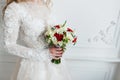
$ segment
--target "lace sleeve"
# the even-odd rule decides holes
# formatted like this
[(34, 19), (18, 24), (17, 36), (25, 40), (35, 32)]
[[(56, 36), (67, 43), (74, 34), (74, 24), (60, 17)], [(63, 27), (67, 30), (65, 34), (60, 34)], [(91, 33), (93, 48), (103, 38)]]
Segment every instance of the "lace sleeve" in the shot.
[(30, 59), (37, 60), (39, 61), (49, 59), (49, 50), (47, 49), (37, 49), (25, 47), (20, 45), (16, 43), (17, 41), (19, 31), (20, 23), (20, 18), (17, 11), (16, 6), (12, 6), (12, 5), (13, 4), (9, 5), (5, 11), (4, 18), (4, 24), (5, 22), (4, 31), (4, 45), (5, 49), (7, 52), (20, 57)]

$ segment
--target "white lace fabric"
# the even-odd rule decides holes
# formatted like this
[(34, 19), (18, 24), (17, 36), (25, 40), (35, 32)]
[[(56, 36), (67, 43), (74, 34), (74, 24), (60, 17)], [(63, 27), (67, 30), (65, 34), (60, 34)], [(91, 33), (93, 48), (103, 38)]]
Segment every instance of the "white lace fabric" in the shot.
[[(43, 24), (43, 20), (41, 20), (41, 16), (39, 13), (39, 18), (37, 17), (39, 19), (33, 19), (31, 15), (29, 14), (31, 13), (26, 14), (24, 10), (21, 10), (21, 6), (20, 8), (19, 5), (15, 3), (13, 3), (9, 5), (6, 10), (4, 16), (5, 25), (4, 29), (5, 35), (4, 41), (6, 46), (5, 46), (9, 53), (19, 56), (23, 58), (27, 58), (39, 60), (43, 60), (43, 56), (48, 58), (47, 55), (48, 57), (47, 52), (48, 54), (48, 49), (45, 49), (44, 46), (45, 46), (42, 42), (44, 41), (36, 40), (42, 35), (40, 34), (44, 31), (45, 25)], [(19, 34), (21, 37), (21, 41), (26, 45), (28, 46), (26, 47), (22, 46), (18, 44), (17, 43), (16, 45), (17, 41)], [(34, 4), (35, 8), (37, 7)], [(25, 4), (23, 7), (26, 6)], [(24, 17), (22, 16), (23, 14), (24, 16)], [(27, 8), (29, 7), (24, 7)], [(28, 16), (30, 17), (25, 17)], [(18, 31), (21, 30), (20, 32)], [(36, 15), (35, 13), (34, 15)], [(45, 55), (46, 53), (46, 57)]]
[[(9, 6), (8, 4), (6, 11), (5, 9), (4, 20), (5, 25), (4, 28), (4, 41), (5, 49), (6, 49), (8, 53), (21, 57), (21, 61), (17, 63), (20, 65), (16, 68), (14, 78), (11, 79), (14, 80), (56, 80), (55, 78), (59, 78), (58, 80), (69, 80), (67, 71), (66, 70), (63, 64), (59, 65), (59, 67), (50, 63), (50, 58), (51, 60), (49, 50), (50, 49), (46, 48), (47, 45), (44, 40), (44, 36), (43, 34), (45, 30), (47, 25), (51, 25), (55, 24), (50, 13), (50, 10), (45, 6), (39, 6), (35, 4), (29, 3), (18, 3), (12, 2)], [(51, 71), (54, 74), (52, 75), (51, 76)], [(60, 71), (60, 75), (59, 73)]]

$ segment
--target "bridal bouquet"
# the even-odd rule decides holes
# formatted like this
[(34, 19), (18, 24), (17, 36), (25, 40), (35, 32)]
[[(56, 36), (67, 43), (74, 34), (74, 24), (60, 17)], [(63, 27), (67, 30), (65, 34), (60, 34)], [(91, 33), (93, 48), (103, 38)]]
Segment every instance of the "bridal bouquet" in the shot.
[[(70, 28), (66, 26), (66, 22), (65, 20), (64, 24), (60, 25), (62, 24), (58, 25), (56, 25), (51, 27), (50, 25), (45, 33), (45, 39), (46, 41), (49, 45), (49, 47), (54, 46), (63, 48), (63, 50), (65, 50), (67, 45), (67, 44), (71, 43), (75, 45), (75, 44), (77, 40), (77, 39), (76, 35), (75, 35), (73, 30)], [(58, 59), (52, 59), (51, 62), (57, 64), (61, 63), (61, 59), (60, 58)]]

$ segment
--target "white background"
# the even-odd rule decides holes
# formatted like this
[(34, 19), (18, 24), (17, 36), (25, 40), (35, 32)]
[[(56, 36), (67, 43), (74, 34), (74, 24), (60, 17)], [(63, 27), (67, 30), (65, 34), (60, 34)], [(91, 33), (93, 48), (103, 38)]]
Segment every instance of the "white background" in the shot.
[[(120, 80), (120, 76), (119, 78), (120, 72), (119, 66), (120, 58), (119, 60), (120, 46), (120, 0), (53, 0), (54, 5), (53, 8), (54, 12), (53, 12), (56, 16), (57, 22), (59, 23), (63, 23), (66, 19), (67, 21), (67, 25), (75, 29), (76, 33), (78, 37), (78, 41), (76, 45), (74, 46), (69, 46), (64, 56), (67, 60), (69, 69), (73, 78), (73, 80)], [(15, 57), (9, 55), (2, 50), (1, 49), (0, 56), (0, 80), (9, 80), (9, 77), (14, 67), (15, 61)], [(0, 35), (1, 39), (0, 43), (2, 44), (2, 25), (0, 28)], [(1, 0), (0, 2), (0, 7), (3, 5)], [(1, 11), (0, 14), (1, 16)]]

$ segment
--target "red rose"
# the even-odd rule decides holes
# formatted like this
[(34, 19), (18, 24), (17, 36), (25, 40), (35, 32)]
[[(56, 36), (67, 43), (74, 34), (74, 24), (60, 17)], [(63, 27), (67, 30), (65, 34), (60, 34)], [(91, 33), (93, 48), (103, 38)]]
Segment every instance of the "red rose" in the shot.
[(59, 29), (60, 27), (60, 25), (56, 25), (55, 28)]
[(73, 30), (69, 28), (67, 28), (68, 33), (69, 32), (73, 32)]
[(74, 43), (77, 41), (77, 37), (73, 39), (75, 40), (71, 41)]
[(54, 36), (56, 37), (57, 41), (59, 41), (63, 40), (63, 34), (61, 34), (55, 33)]

